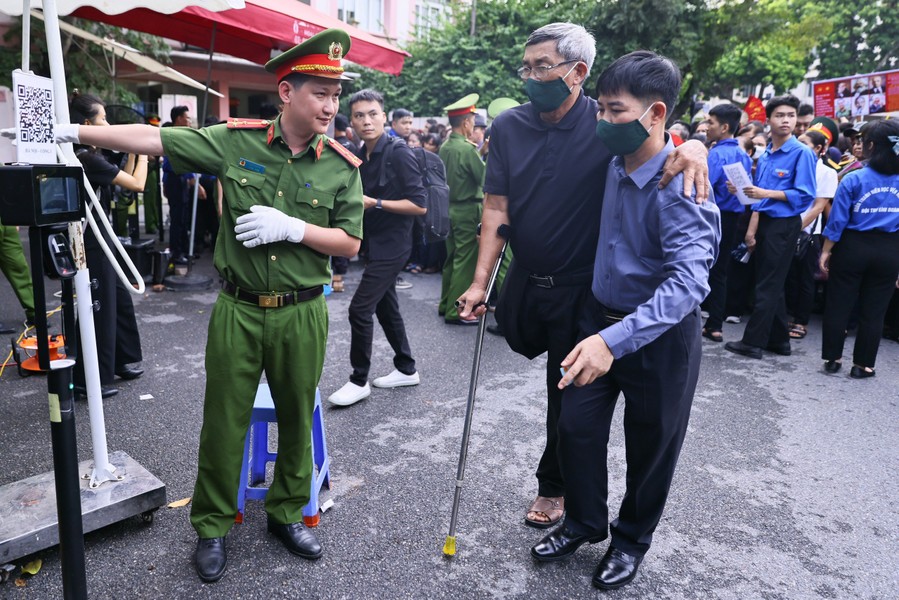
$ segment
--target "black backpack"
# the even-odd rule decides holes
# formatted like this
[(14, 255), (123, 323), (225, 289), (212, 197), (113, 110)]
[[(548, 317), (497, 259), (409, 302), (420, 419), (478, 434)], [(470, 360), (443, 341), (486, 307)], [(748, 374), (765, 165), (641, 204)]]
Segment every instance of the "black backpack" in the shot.
[[(446, 181), (446, 175), (444, 163), (439, 156), (422, 148), (411, 149), (417, 160), (423, 183), (426, 190), (426, 202), (427, 214), (417, 218), (427, 242), (433, 242), (445, 240), (448, 236), (450, 229), (449, 206), (449, 188)], [(388, 170), (391, 165), (390, 160), (396, 143), (406, 144), (401, 138), (390, 137), (384, 149), (379, 177), (379, 186), (386, 186), (389, 180)]]

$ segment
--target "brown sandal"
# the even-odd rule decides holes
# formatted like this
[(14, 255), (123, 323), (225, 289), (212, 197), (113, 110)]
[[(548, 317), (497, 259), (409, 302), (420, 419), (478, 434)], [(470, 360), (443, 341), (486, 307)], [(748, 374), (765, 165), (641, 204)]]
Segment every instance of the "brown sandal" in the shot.
[(331, 286), (333, 292), (344, 292), (345, 290), (344, 286), (344, 282), (341, 276), (333, 276)]
[(554, 526), (561, 520), (564, 514), (564, 497), (547, 497), (537, 496), (528, 509), (528, 515), (532, 513), (542, 514), (548, 521), (532, 519), (526, 515), (525, 524), (532, 527), (540, 529), (546, 529)]

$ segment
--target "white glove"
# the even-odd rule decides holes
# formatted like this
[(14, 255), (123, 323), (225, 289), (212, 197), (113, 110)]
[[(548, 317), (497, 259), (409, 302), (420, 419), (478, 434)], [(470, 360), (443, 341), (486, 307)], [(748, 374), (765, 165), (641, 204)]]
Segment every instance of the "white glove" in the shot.
[[(79, 143), (79, 125), (75, 124), (54, 124), (55, 139), (56, 143)], [(0, 129), (0, 136), (16, 141), (18, 135), (18, 127)]]
[(306, 222), (300, 219), (289, 216), (274, 208), (259, 205), (251, 207), (251, 212), (237, 218), (234, 230), (237, 235), (236, 239), (242, 242), (245, 247), (250, 248), (279, 241), (302, 242), (305, 232)]
[(54, 125), (54, 132), (57, 143), (79, 143), (79, 124), (64, 124), (58, 123)]

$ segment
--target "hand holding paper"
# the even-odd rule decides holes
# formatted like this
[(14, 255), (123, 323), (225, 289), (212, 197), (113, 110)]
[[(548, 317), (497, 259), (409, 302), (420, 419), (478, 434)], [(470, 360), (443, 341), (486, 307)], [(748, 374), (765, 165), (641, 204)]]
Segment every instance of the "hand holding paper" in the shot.
[(747, 173), (741, 163), (735, 163), (722, 166), (723, 170), (728, 180), (735, 189), (734, 193), (742, 205), (748, 205), (756, 203), (760, 201), (759, 199), (751, 199), (743, 192), (744, 188), (749, 187), (753, 185), (748, 173)]

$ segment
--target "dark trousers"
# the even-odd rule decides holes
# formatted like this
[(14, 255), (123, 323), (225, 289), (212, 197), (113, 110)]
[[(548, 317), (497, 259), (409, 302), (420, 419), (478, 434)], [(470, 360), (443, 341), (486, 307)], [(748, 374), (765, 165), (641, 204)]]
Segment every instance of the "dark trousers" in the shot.
[(583, 307), (584, 300), (591, 295), (589, 286), (580, 285), (560, 286), (548, 289), (527, 284), (521, 303), (518, 322), (526, 324), (529, 330), (526, 334), (528, 338), (538, 338), (547, 350), (546, 379), (547, 395), (546, 444), (536, 471), (538, 483), (538, 495), (546, 497), (560, 497), (565, 495), (566, 488), (559, 458), (559, 439), (558, 424), (562, 406), (562, 391), (557, 387), (561, 377), (559, 365), (576, 344), (578, 335), (578, 319)]
[[(141, 343), (131, 295), (121, 281), (91, 232), (85, 234), (85, 251), (91, 278), (97, 280), (98, 286), (92, 293), (92, 300), (99, 302), (99, 309), (93, 314), (101, 385), (108, 385), (114, 382), (115, 372), (128, 364), (142, 361)], [(74, 372), (74, 379), (77, 384), (84, 385), (83, 354), (80, 331), (76, 341), (78, 358)]]
[[(633, 353), (614, 361), (608, 374), (583, 387), (569, 386), (564, 392), (559, 428), (561, 462), (566, 484), (566, 525), (581, 534), (605, 535), (609, 528), (607, 450), (612, 418), (619, 395), (622, 391), (625, 399), (624, 424), (627, 468), (626, 490), (617, 518), (611, 524), (612, 546), (631, 555), (643, 556), (650, 547), (653, 533), (661, 518), (687, 428), (701, 360), (700, 317), (698, 309), (654, 341)], [(597, 302), (590, 297), (582, 321), (582, 338), (594, 334), (610, 324), (604, 318)]]
[(860, 232), (852, 230), (844, 230), (840, 240), (834, 247), (830, 262), (826, 304), (823, 323), (822, 359), (827, 360), (841, 359), (846, 331), (853, 306), (858, 302), (858, 323), (852, 363), (865, 367), (874, 367), (887, 308), (894, 293), (899, 269), (899, 234), (873, 231)]
[(818, 267), (819, 251), (820, 246), (816, 243), (812, 242), (802, 257), (793, 256), (785, 288), (785, 296), (788, 312), (793, 318), (793, 322), (800, 325), (808, 325), (814, 301), (816, 283), (814, 277)]
[(177, 258), (184, 255), (188, 252), (188, 230), (190, 222), (190, 216), (189, 203), (186, 192), (182, 186), (165, 186), (166, 196), (168, 200), (170, 221), (169, 245), (172, 257)]
[(791, 263), (802, 221), (799, 216), (780, 218), (773, 218), (761, 213), (759, 220), (759, 225), (756, 235), (756, 246), (754, 259), (756, 267), (755, 301), (753, 311), (746, 326), (742, 340), (746, 344), (762, 348), (789, 343), (784, 286)]
[(730, 253), (737, 244), (737, 224), (741, 214), (728, 211), (721, 211), (721, 236), (717, 261), (711, 270), (709, 276), (710, 292), (705, 302), (709, 315), (705, 325), (706, 329), (710, 331), (721, 331), (725, 314), (727, 291), (727, 278), (733, 261)]
[(367, 264), (356, 292), (351, 301), (349, 309), (349, 319), (351, 327), (351, 341), (350, 360), (353, 370), (350, 381), (355, 384), (361, 386), (367, 382), (371, 361), (374, 323), (373, 314), (377, 315), (378, 320), (395, 354), (394, 363), (396, 369), (409, 376), (417, 371), (407, 337), (404, 322), (400, 313), (397, 295), (395, 288), (396, 278), (407, 262), (409, 254), (407, 253), (397, 259), (385, 261), (372, 261)]
[[(732, 257), (728, 258), (730, 262), (727, 278), (727, 286), (725, 316), (741, 316), (751, 311), (751, 301), (755, 280), (754, 261), (751, 254), (747, 263), (741, 263)], [(735, 236), (737, 246), (745, 237), (752, 211), (747, 210), (738, 216)]]

